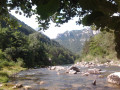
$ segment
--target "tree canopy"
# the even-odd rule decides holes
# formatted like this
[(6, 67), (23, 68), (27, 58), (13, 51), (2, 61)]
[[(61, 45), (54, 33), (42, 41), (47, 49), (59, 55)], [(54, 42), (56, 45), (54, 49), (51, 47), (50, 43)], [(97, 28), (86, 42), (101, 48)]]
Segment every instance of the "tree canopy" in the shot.
[[(118, 52), (118, 56), (120, 59), (120, 42), (119, 38), (120, 34), (120, 0), (4, 0), (0, 1), (0, 20), (4, 20), (8, 22), (10, 25), (11, 26), (15, 26), (15, 21), (11, 19), (9, 19), (9, 11), (15, 9), (16, 11), (16, 13), (22, 14), (21, 11), (23, 11), (25, 16), (28, 17), (29, 17), (35, 14), (38, 14), (37, 18), (41, 29), (46, 30), (48, 27), (49, 29), (50, 21), (51, 21), (55, 22), (58, 27), (59, 25), (69, 21), (72, 18), (76, 16), (80, 18), (79, 19), (77, 22), (77, 24), (81, 24), (82, 23), (84, 25), (89, 26), (93, 24), (94, 24), (98, 27), (96, 28), (107, 28), (105, 29), (100, 29), (102, 30), (106, 30), (108, 31), (112, 29), (113, 31), (114, 29), (116, 45), (116, 51)], [(31, 8), (34, 6), (37, 6), (36, 9)], [(116, 16), (113, 14), (117, 13), (117, 15)]]

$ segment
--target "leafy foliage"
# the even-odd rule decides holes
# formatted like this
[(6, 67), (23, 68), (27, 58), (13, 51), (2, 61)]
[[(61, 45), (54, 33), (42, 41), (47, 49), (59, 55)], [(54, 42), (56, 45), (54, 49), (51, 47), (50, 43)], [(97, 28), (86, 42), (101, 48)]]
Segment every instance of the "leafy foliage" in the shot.
[[(11, 61), (16, 62), (16, 65), (19, 64), (17, 65), (30, 68), (35, 67), (41, 67), (50, 65), (65, 64), (74, 63), (76, 56), (68, 50), (62, 47), (60, 44), (53, 40), (51, 40), (46, 36), (40, 33), (35, 31), (28, 26), (24, 25), (24, 23), (23, 22), (22, 27), (20, 27), (16, 30), (15, 28), (15, 30), (8, 28), (8, 27), (3, 21), (1, 26), (5, 28), (0, 28), (0, 40), (1, 38), (0, 47), (1, 51), (0, 56), (3, 61), (2, 61), (3, 63), (6, 59), (5, 64), (7, 64), (7, 61)], [(22, 32), (21, 28), (23, 28), (23, 30)], [(20, 20), (19, 22), (21, 23)], [(23, 27), (28, 27), (26, 28)], [(3, 66), (4, 68), (4, 65)]]
[[(19, 15), (23, 14), (20, 12), (23, 11), (25, 16), (28, 17), (33, 16), (31, 15), (37, 14), (41, 16), (37, 16), (40, 24), (41, 28), (46, 29), (49, 25), (50, 20), (54, 21), (55, 23), (60, 24), (67, 22), (73, 17), (77, 16), (79, 17), (83, 17), (83, 20), (85, 25), (92, 25), (93, 23), (99, 27), (109, 27), (113, 29), (114, 28), (115, 30), (115, 25), (118, 25), (119, 21), (119, 16), (115, 17), (116, 16), (111, 16), (115, 13), (120, 12), (120, 4), (119, 0), (100, 0), (102, 1), (96, 0), (46, 0), (42, 1), (42, 0), (37, 1), (33, 0), (21, 0), (23, 1), (15, 0), (5, 0), (2, 2), (0, 2), (1, 9), (0, 14), (1, 12), (1, 16), (0, 19), (3, 20), (8, 21), (6, 22), (11, 22), (9, 18), (9, 16), (8, 12), (13, 9), (16, 8), (16, 13), (21, 14)], [(113, 26), (111, 26), (112, 22), (114, 21), (117, 20), (116, 24)], [(33, 9), (32, 6), (33, 6), (35, 5), (37, 6), (36, 9)], [(81, 19), (79, 19), (78, 23), (82, 22), (81, 21)], [(85, 16), (86, 19), (84, 19)], [(10, 23), (11, 25), (13, 24), (11, 23)], [(7, 8), (8, 7), (10, 8)]]
[(91, 60), (95, 60), (97, 58), (101, 63), (103, 58), (105, 60), (103, 61), (112, 60), (118, 59), (117, 58), (116, 52), (115, 50), (114, 33), (112, 32), (110, 33), (106, 32), (102, 32), (98, 34), (93, 37), (88, 41), (85, 43), (82, 53), (81, 58), (83, 60), (89, 60), (87, 59)]
[[(81, 24), (81, 22), (85, 25), (90, 25), (94, 24), (98, 27), (96, 28), (102, 28), (101, 30), (109, 31), (111, 29), (115, 31), (115, 34), (116, 50), (118, 54), (117, 55), (119, 59), (120, 57), (120, 43), (119, 39), (120, 33), (120, 12), (120, 1), (118, 0), (43, 0), (45, 1), (41, 0), (3, 0), (5, 1), (0, 1), (0, 21), (3, 20), (12, 28), (16, 28), (17, 24), (15, 20), (10, 18), (9, 14), (10, 10), (16, 9), (16, 13), (20, 14), (21, 16), (22, 12), (23, 12), (26, 17), (30, 17), (35, 14), (38, 14), (37, 18), (40, 25), (40, 29), (47, 30), (45, 29), (49, 28), (50, 22), (51, 21), (55, 22), (58, 27), (59, 25), (67, 22), (72, 18), (76, 16), (80, 18), (79, 19), (77, 22), (77, 24)], [(34, 6), (35, 6), (36, 4), (36, 9), (31, 8)], [(115, 13), (117, 13), (117, 16), (114, 16)], [(105, 29), (106, 28), (108, 29)]]

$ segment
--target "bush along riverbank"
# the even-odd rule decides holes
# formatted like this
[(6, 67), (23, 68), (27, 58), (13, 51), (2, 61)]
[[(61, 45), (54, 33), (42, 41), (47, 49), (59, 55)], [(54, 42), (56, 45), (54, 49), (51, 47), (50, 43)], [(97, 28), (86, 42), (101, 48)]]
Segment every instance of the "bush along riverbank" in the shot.
[(113, 61), (114, 62), (119, 61), (117, 58), (117, 53), (115, 49), (115, 44), (114, 39), (115, 41), (114, 32), (111, 31), (111, 33), (106, 32), (102, 32), (98, 34), (97, 34), (88, 41), (87, 40), (84, 46), (80, 57), (76, 62), (79, 61), (87, 61), (85, 62), (94, 61), (98, 61), (100, 63), (104, 63)]
[(10, 81), (10, 78), (14, 77), (15, 74), (23, 70), (26, 70), (26, 68), (22, 67), (23, 65), (23, 63), (19, 58), (17, 62), (5, 60), (1, 60), (0, 58), (0, 90), (3, 90), (1, 89), (6, 90), (8, 90), (5, 88), (8, 88), (9, 86), (9, 88), (13, 86), (13, 85), (8, 84), (7, 82)]
[[(27, 68), (33, 68), (44, 67), (52, 65), (53, 65), (72, 64), (76, 58), (76, 54), (75, 56), (72, 52), (65, 48), (55, 41), (50, 39), (46, 36), (40, 33), (40, 32), (35, 31), (32, 33), (27, 33), (29, 34), (24, 33), (28, 30), (31, 30), (30, 27), (25, 29), (24, 30), (24, 26), (26, 27), (26, 25), (22, 25), (22, 27), (19, 27), (19, 29), (12, 29), (7, 26), (2, 25), (2, 23), (1, 22), (0, 29), (0, 66), (0, 84), (3, 83), (5, 83), (9, 81), (11, 76), (16, 74), (18, 72)], [(20, 28), (24, 31), (23, 33), (20, 29)], [(1, 90), (1, 86), (0, 88)]]

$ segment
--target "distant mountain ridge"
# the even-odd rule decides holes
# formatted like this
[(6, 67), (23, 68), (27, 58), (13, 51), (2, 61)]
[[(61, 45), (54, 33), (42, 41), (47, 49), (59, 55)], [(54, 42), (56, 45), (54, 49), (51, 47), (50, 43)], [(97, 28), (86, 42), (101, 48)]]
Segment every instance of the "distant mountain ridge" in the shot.
[(81, 30), (77, 30), (67, 31), (62, 34), (59, 34), (55, 40), (56, 41), (58, 42), (65, 47), (75, 53), (79, 54), (81, 51), (85, 41), (88, 41), (90, 37), (94, 35), (92, 30), (90, 29), (85, 29)]

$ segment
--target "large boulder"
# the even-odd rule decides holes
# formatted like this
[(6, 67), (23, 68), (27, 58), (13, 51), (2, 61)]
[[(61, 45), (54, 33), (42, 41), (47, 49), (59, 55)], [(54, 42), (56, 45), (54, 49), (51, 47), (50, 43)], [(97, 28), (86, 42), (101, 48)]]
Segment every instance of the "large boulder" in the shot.
[(71, 70), (73, 70), (77, 72), (80, 72), (80, 69), (74, 66), (72, 66), (68, 69)]
[(111, 83), (120, 85), (120, 72), (116, 72), (114, 73), (113, 73), (107, 76), (107, 81)]
[(77, 74), (77, 72), (80, 72), (80, 69), (74, 66), (71, 66), (66, 72), (66, 73), (73, 74)]

